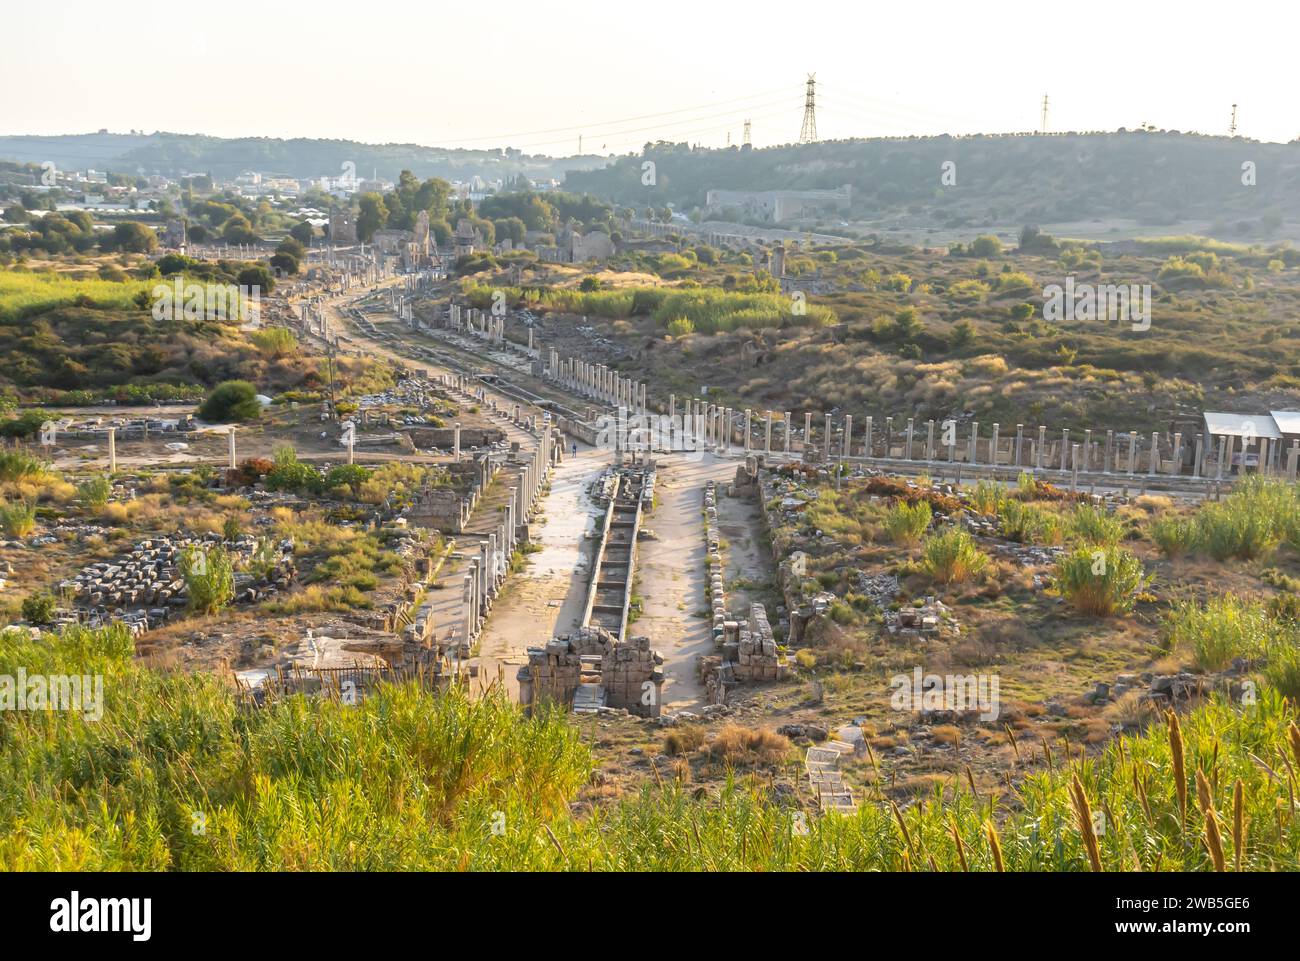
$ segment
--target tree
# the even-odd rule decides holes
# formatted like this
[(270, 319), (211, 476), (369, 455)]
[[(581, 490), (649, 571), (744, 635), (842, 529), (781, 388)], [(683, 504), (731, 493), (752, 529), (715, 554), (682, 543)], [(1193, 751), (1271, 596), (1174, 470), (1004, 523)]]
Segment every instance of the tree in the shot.
[(222, 237), (229, 244), (257, 244), (261, 239), (254, 230), (248, 219), (241, 213), (237, 213), (226, 221), (222, 228)]
[(225, 381), (211, 391), (199, 409), (199, 415), (203, 420), (213, 423), (241, 422), (259, 419), (261, 412), (261, 406), (256, 397), (256, 390), (252, 384), (246, 381)]
[(980, 257), (1000, 256), (1004, 249), (1001, 242), (995, 235), (981, 235), (971, 242), (969, 252), (971, 256)]
[(380, 229), (386, 224), (388, 217), (388, 210), (383, 199), (378, 193), (369, 192), (359, 195), (359, 212), (357, 220), (358, 237), (364, 242), (369, 242), (376, 231)]
[(25, 597), (20, 608), (23, 618), (33, 624), (44, 625), (52, 622), (56, 609), (56, 600), (50, 592), (40, 591)]
[(299, 270), (299, 261), (291, 255), (282, 251), (273, 255), (269, 261), (272, 268), (286, 275), (296, 275)]
[(955, 324), (949, 339), (949, 349), (960, 349), (968, 345), (973, 341), (975, 334), (974, 324), (968, 319), (964, 319)]
[(133, 253), (147, 254), (156, 249), (158, 242), (154, 231), (140, 223), (132, 221), (116, 225), (112, 234), (111, 245), (112, 249)]
[(907, 307), (898, 311), (895, 315), (891, 333), (894, 340), (901, 342), (909, 341), (922, 331), (922, 326), (916, 309), (912, 307)]
[(237, 276), (237, 283), (241, 286), (248, 288), (258, 288), (262, 294), (270, 293), (274, 287), (274, 280), (270, 272), (266, 267), (259, 264), (252, 264), (242, 269)]
[(314, 226), (308, 221), (304, 220), (294, 226), (290, 231), (290, 236), (304, 247), (310, 246), (314, 237)]
[(302, 261), (306, 256), (307, 251), (303, 244), (291, 236), (284, 239), (276, 248), (276, 252), (287, 254), (298, 261)]

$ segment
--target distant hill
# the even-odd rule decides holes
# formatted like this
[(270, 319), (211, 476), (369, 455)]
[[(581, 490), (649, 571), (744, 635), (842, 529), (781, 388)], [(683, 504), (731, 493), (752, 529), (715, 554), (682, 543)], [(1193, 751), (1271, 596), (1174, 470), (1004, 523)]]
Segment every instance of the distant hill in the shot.
[(219, 177), (233, 177), (246, 170), (298, 178), (337, 175), (346, 161), (355, 164), (357, 176), (396, 179), (401, 170), (410, 170), (419, 178), (435, 176), (462, 181), (476, 175), (489, 179), (522, 174), (534, 179), (560, 178), (566, 169), (584, 169), (606, 163), (606, 158), (582, 157), (559, 160), (543, 156), (525, 156), (516, 151), (431, 148), (414, 144), (375, 145), (343, 140), (256, 138), (227, 139), (202, 135), (157, 133), (148, 135), (86, 134), (51, 136), (0, 136), (0, 159), (31, 163), (51, 161), (62, 169), (86, 169), (176, 176), (187, 173), (210, 173)]
[[(1011, 223), (1054, 223), (1120, 217), (1159, 227), (1190, 219), (1234, 221), (1244, 218), (1300, 219), (1300, 142), (1281, 144), (1171, 132), (1121, 131), (1113, 133), (908, 138), (840, 141), (759, 149), (692, 149), (685, 145), (660, 144), (600, 169), (570, 174), (566, 186), (627, 205), (661, 207), (671, 202), (680, 211), (704, 205), (707, 189), (766, 190), (854, 187), (853, 218), (868, 219), (897, 216), (942, 226), (975, 226)], [(1243, 162), (1255, 164), (1255, 187), (1242, 185)], [(655, 185), (643, 186), (643, 162), (655, 161)], [(956, 185), (941, 185), (942, 164), (953, 162)]]

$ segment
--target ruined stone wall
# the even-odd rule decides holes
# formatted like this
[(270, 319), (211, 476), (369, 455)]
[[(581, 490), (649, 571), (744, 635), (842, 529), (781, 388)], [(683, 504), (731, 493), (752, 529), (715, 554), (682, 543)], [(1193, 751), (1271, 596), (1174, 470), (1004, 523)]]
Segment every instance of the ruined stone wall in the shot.
[(630, 712), (645, 717), (658, 718), (661, 711), (660, 695), (664, 676), (659, 669), (663, 662), (662, 656), (651, 649), (649, 637), (632, 637), (626, 642), (616, 642), (603, 658), (601, 680), (605, 693), (607, 707), (624, 708)]

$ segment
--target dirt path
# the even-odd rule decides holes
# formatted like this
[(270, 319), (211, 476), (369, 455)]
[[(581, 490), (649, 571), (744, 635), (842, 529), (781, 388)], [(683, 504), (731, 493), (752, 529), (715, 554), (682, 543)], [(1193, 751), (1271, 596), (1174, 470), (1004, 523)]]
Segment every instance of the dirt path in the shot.
[(664, 657), (663, 712), (700, 709), (705, 703), (705, 692), (696, 675), (696, 656), (714, 653), (710, 619), (696, 615), (707, 610), (704, 593), (706, 582), (706, 556), (702, 511), (703, 490), (707, 480), (728, 483), (736, 470), (736, 460), (721, 460), (709, 455), (698, 461), (678, 454), (660, 458), (656, 487), (658, 504), (643, 524), (655, 532), (656, 540), (641, 540), (635, 591), (644, 601), (644, 614), (632, 625), (631, 634), (650, 636), (652, 644)]
[(596, 542), (586, 539), (601, 511), (588, 494), (589, 485), (609, 463), (609, 458), (594, 450), (580, 446), (580, 457), (566, 459), (552, 474), (551, 489), (543, 504), (544, 523), (535, 524), (530, 531), (534, 541), (543, 549), (526, 557), (527, 568), (512, 578), (502, 596), (498, 598), (481, 634), (478, 662), (481, 676), (488, 682), (502, 676), (512, 697), (518, 697), (517, 668), (526, 662), (525, 648), (538, 645), (554, 636), (575, 630), (580, 625)]

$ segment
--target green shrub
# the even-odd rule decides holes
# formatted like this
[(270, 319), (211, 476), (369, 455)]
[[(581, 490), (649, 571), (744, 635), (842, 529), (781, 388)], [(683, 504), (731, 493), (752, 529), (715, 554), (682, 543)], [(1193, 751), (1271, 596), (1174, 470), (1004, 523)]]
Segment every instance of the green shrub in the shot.
[(970, 502), (972, 509), (983, 515), (996, 515), (1007, 498), (1006, 489), (1000, 484), (987, 480), (980, 480), (970, 494)]
[(28, 536), (36, 527), (36, 510), (34, 506), (25, 502), (16, 502), (11, 504), (0, 503), (0, 529), (8, 538), (22, 538)]
[(225, 381), (213, 389), (200, 407), (198, 413), (202, 419), (211, 423), (244, 422), (259, 419), (261, 412), (261, 406), (256, 397), (256, 390), (252, 384), (246, 381)]
[(1080, 546), (1070, 553), (1058, 559), (1055, 572), (1056, 585), (1061, 594), (1080, 613), (1091, 616), (1106, 617), (1131, 611), (1143, 581), (1143, 569), (1139, 560), (1128, 552), (1116, 547)]
[(998, 514), (1002, 535), (1010, 540), (1022, 543), (1059, 544), (1063, 537), (1061, 521), (1057, 515), (1040, 507), (1009, 498), (1003, 501), (999, 507)]
[(928, 502), (920, 501), (914, 504), (899, 502), (892, 505), (886, 512), (883, 519), (884, 530), (891, 541), (896, 544), (908, 546), (918, 543), (928, 529), (932, 520), (932, 510)]
[(90, 478), (78, 485), (77, 489), (79, 498), (85, 507), (92, 510), (99, 510), (107, 503), (112, 491), (112, 484), (106, 476), (98, 475)]
[(188, 597), (188, 609), (194, 613), (211, 614), (222, 610), (234, 597), (233, 566), (230, 555), (224, 547), (218, 546), (205, 551), (198, 547), (188, 547), (181, 554), (180, 571), (186, 585)]
[(1166, 557), (1172, 558), (1188, 554), (1197, 548), (1197, 525), (1193, 520), (1175, 517), (1160, 517), (1151, 522), (1149, 529), (1149, 534), (1152, 540)]
[(1268, 661), (1264, 670), (1264, 676), (1269, 683), (1293, 703), (1300, 703), (1300, 644), (1293, 635), (1287, 643), (1279, 643), (1269, 652)]
[[(40, 478), (47, 473), (46, 465), (39, 459), (22, 451), (0, 451), (0, 482), (9, 482)], [(39, 431), (39, 422), (36, 427)], [(44, 422), (43, 416), (40, 423)]]
[(43, 625), (51, 622), (56, 611), (57, 605), (55, 597), (48, 592), (40, 591), (27, 596), (22, 602), (21, 611), (23, 618), (32, 624)]
[(1071, 536), (1087, 544), (1106, 546), (1118, 544), (1124, 535), (1123, 524), (1104, 507), (1088, 504), (1080, 504), (1069, 517), (1069, 529)]
[(317, 493), (323, 488), (323, 481), (318, 469), (300, 461), (294, 449), (288, 445), (282, 445), (274, 451), (274, 465), (265, 476), (265, 486), (272, 491), (305, 492)]
[(924, 570), (937, 581), (946, 584), (961, 582), (980, 573), (989, 564), (989, 556), (979, 549), (970, 533), (960, 526), (951, 525), (927, 538), (924, 543), (922, 564)]
[(1277, 631), (1277, 622), (1270, 618), (1262, 605), (1230, 595), (1209, 598), (1204, 605), (1189, 601), (1176, 603), (1165, 615), (1162, 630), (1162, 647), (1169, 652), (1190, 651), (1198, 668), (1207, 671), (1223, 671), (1237, 656), (1252, 659), (1262, 656)]

